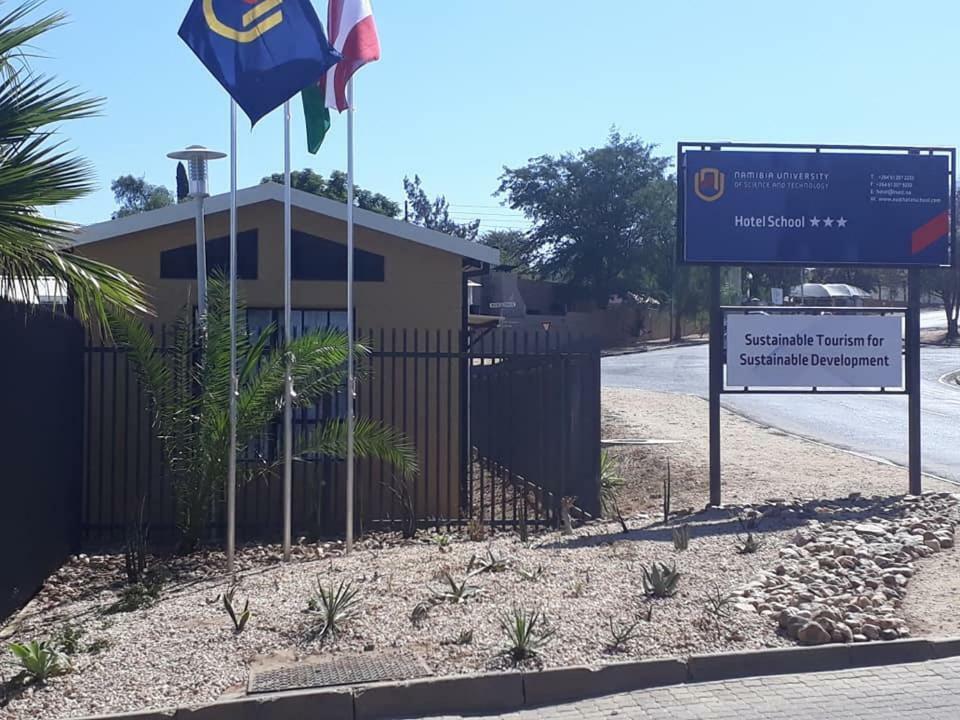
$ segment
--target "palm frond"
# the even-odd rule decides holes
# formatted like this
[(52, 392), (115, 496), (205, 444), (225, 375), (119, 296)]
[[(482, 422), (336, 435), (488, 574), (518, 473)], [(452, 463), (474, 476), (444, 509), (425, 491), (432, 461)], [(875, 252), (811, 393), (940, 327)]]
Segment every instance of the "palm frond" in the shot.
[(103, 104), (99, 99), (86, 98), (74, 89), (31, 71), (26, 61), (26, 44), (61, 24), (66, 17), (60, 12), (30, 20), (30, 16), (42, 3), (32, 0), (22, 3), (0, 17), (0, 296), (20, 302), (32, 302), (50, 282), (69, 290), (77, 316), (107, 336), (110, 330), (109, 313), (119, 311), (148, 312), (144, 289), (132, 276), (70, 253), (72, 225), (42, 216), (38, 208), (65, 203), (87, 195), (94, 188), (92, 166), (65, 150), (62, 143), (52, 142), (58, 123), (94, 115)]
[[(355, 452), (357, 457), (376, 459), (389, 463), (405, 478), (412, 478), (418, 471), (416, 451), (403, 434), (390, 427), (366, 418), (356, 418), (355, 423)], [(304, 438), (297, 449), (298, 456), (309, 454), (320, 454), (336, 458), (345, 458), (347, 450), (347, 424), (343, 421), (338, 420), (327, 422), (310, 433)]]

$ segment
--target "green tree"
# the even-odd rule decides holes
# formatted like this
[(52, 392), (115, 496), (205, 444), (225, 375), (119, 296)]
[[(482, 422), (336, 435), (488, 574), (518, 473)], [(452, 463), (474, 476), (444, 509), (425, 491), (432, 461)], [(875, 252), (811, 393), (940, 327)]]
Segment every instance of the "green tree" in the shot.
[(631, 136), (623, 136), (613, 129), (605, 146), (581, 150), (577, 153), (535, 158), (522, 168), (505, 168), (497, 194), (505, 196), (510, 208), (521, 211), (534, 225), (519, 248), (521, 255), (541, 277), (565, 282), (580, 289), (604, 308), (611, 294), (637, 290), (649, 294), (663, 293), (673, 273), (672, 257), (675, 231), (675, 181), (666, 174), (671, 160), (653, 155), (656, 147)]
[(111, 184), (111, 190), (119, 207), (112, 215), (113, 219), (125, 217), (169, 206), (175, 203), (175, 198), (167, 187), (147, 183), (144, 177), (136, 177), (132, 175), (125, 175), (114, 180)]
[[(341, 171), (332, 171), (328, 179), (310, 169), (291, 172), (291, 187), (299, 190), (341, 202), (346, 203), (347, 199), (347, 175)], [(355, 196), (358, 207), (390, 217), (395, 218), (400, 214), (400, 205), (379, 193), (375, 193), (355, 186)], [(283, 173), (277, 173), (262, 179), (262, 183), (270, 182), (284, 184), (285, 180)]]
[(480, 219), (465, 223), (456, 222), (450, 217), (449, 204), (443, 194), (431, 200), (423, 189), (420, 177), (416, 174), (411, 182), (408, 176), (404, 178), (404, 187), (410, 214), (409, 221), (415, 224), (444, 233), (460, 237), (470, 241), (476, 241), (479, 233)]
[(185, 202), (190, 197), (189, 181), (186, 169), (183, 162), (178, 162), (176, 173), (176, 188), (177, 202), (180, 203)]
[(89, 194), (94, 187), (91, 168), (85, 161), (64, 150), (59, 136), (63, 122), (95, 115), (102, 101), (84, 97), (73, 88), (56, 83), (55, 79), (33, 72), (26, 61), (36, 55), (35, 41), (50, 30), (63, 24), (66, 16), (59, 12), (28, 21), (40, 3), (24, 2), (0, 16), (0, 62), (4, 68), (0, 84), (0, 296), (17, 301), (37, 297), (43, 284), (52, 279), (69, 290), (78, 318), (105, 329), (110, 311), (147, 311), (142, 288), (134, 278), (116, 269), (71, 253), (71, 235), (76, 227), (44, 216), (39, 208), (59, 206)]
[(950, 268), (943, 268), (922, 270), (919, 275), (921, 291), (929, 293), (941, 300), (943, 304), (947, 322), (947, 330), (946, 341), (951, 343), (960, 340), (960, 300), (960, 265)]
[(525, 239), (524, 233), (518, 230), (494, 230), (486, 233), (480, 238), (479, 243), (499, 250), (501, 254), (501, 264), (514, 267), (513, 272), (522, 275), (529, 276), (533, 274), (529, 265), (523, 256), (522, 247)]
[[(230, 366), (229, 289), (223, 277), (213, 277), (209, 285), (209, 306), (205, 341), (198, 345), (190, 321), (192, 304), (183, 308), (175, 325), (173, 342), (163, 350), (143, 323), (128, 316), (114, 322), (114, 335), (120, 347), (127, 349), (153, 409), (155, 430), (162, 441), (172, 477), (182, 551), (189, 552), (196, 546), (209, 519), (213, 501), (222, 494), (228, 470)], [(291, 361), (297, 406), (312, 407), (323, 397), (335, 394), (344, 386), (348, 347), (346, 334), (335, 329), (303, 334), (282, 348), (272, 349), (277, 327), (270, 326), (254, 339), (247, 331), (243, 301), (238, 308), (238, 359), (239, 377), (237, 451), (242, 457), (254, 441), (262, 440), (273, 430), (282, 411), (287, 358)], [(415, 451), (399, 432), (370, 420), (358, 417), (355, 428), (355, 445), (357, 457), (375, 457), (391, 464), (406, 479), (417, 473)], [(297, 456), (315, 454), (338, 458), (346, 455), (346, 423), (330, 419), (298, 438)], [(275, 467), (262, 465), (256, 474), (269, 477)], [(359, 345), (357, 352), (361, 359), (369, 350)]]

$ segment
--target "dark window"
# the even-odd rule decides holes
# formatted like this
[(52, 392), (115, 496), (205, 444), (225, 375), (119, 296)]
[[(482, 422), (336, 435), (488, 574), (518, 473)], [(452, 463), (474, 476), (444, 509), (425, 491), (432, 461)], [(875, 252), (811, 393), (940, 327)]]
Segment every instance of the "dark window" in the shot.
[[(335, 242), (298, 231), (292, 231), (292, 242), (293, 279), (315, 281), (346, 281), (347, 271), (347, 253), (346, 246)], [(383, 256), (373, 253), (357, 249), (355, 253), (355, 280), (361, 282), (383, 282), (385, 277), (385, 264)]]
[[(191, 244), (162, 252), (160, 274), (162, 279), (195, 279), (197, 270), (196, 253), (196, 244)], [(258, 230), (252, 230), (238, 233), (237, 240), (238, 265), (237, 272), (238, 278), (246, 280), (258, 279)], [(225, 274), (229, 272), (229, 237), (222, 237), (206, 241), (207, 267), (209, 276), (219, 271)]]

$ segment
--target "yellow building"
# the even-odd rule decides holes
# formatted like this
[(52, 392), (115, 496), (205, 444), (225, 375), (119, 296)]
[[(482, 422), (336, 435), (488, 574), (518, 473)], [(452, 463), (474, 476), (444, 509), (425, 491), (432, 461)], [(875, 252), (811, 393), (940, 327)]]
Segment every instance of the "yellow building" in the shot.
[[(465, 456), (461, 446), (464, 360), (463, 345), (468, 332), (467, 274), (498, 263), (497, 250), (360, 209), (356, 211), (355, 321), (361, 338), (375, 347), (370, 377), (359, 390), (358, 413), (383, 420), (404, 431), (417, 446), (422, 472), (412, 492), (417, 517), (456, 517), (460, 509)], [(124, 355), (108, 347), (88, 352), (84, 522), (89, 539), (114, 539), (144, 498), (154, 528), (172, 525), (169, 491), (165, 484), (158, 443), (151, 436), (145, 403)], [(173, 321), (185, 303), (196, 301), (195, 203), (190, 202), (82, 228), (75, 238), (75, 252), (130, 272), (144, 283), (155, 311), (156, 330)], [(346, 205), (294, 189), (293, 194), (293, 320), (296, 333), (327, 326), (346, 327)], [(247, 305), (251, 331), (283, 319), (283, 186), (268, 183), (238, 191), (238, 290)], [(337, 531), (343, 492), (342, 468), (338, 462), (299, 463), (294, 474), (298, 530)], [(365, 462), (358, 472), (358, 514), (362, 521), (398, 520), (398, 491), (388, 468)], [(243, 486), (240, 497), (240, 528), (250, 534), (278, 526), (280, 519), (279, 484), (260, 481)], [(224, 193), (206, 200), (207, 272), (227, 269), (230, 197)], [(301, 426), (317, 420), (323, 413), (339, 413), (336, 402), (298, 416)]]

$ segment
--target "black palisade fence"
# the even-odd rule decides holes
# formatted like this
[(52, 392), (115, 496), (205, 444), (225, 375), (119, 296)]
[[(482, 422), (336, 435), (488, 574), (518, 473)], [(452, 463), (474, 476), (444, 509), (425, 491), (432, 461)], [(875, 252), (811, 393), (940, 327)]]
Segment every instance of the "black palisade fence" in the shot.
[[(562, 498), (569, 497), (586, 517), (599, 513), (600, 399), (600, 357), (597, 349), (560, 333), (522, 333), (499, 329), (464, 334), (449, 330), (377, 329), (357, 331), (358, 340), (371, 349), (358, 382), (356, 408), (358, 416), (380, 421), (403, 432), (417, 450), (419, 473), (409, 482), (396, 475), (388, 464), (373, 460), (358, 460), (356, 474), (356, 514), (359, 532), (457, 526), (473, 518), (502, 529), (548, 527), (558, 524)], [(83, 539), (89, 546), (121, 543), (142, 504), (153, 542), (172, 542), (175, 537), (175, 505), (161, 443), (155, 436), (150, 404), (126, 351), (88, 340), (85, 355), (85, 390), (83, 484), (80, 510)], [(255, 440), (238, 467), (238, 531), (241, 539), (278, 541), (282, 527), (282, 487), (279, 468), (283, 444), (280, 422)], [(344, 532), (345, 474), (342, 459), (304, 456), (294, 460), (293, 528), (296, 535), (310, 538), (340, 535)], [(327, 420), (344, 416), (345, 392), (294, 413), (294, 448), (302, 435)], [(209, 521), (209, 541), (223, 537), (225, 513), (220, 501)], [(169, 327), (155, 329), (163, 346), (171, 335)]]

